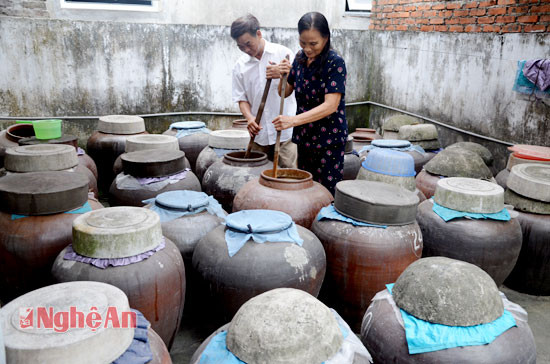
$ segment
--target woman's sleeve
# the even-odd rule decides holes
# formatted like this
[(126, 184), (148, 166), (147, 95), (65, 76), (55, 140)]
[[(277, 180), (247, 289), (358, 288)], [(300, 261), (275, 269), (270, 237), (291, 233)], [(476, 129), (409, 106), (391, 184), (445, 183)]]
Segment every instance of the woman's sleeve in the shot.
[(326, 65), (327, 73), (328, 77), (325, 83), (325, 94), (334, 93), (338, 93), (345, 94), (345, 90), (347, 73), (345, 63), (342, 57), (337, 56), (327, 61), (327, 67)]
[(298, 53), (294, 58), (294, 60), (292, 64), (292, 68), (288, 76), (287, 81), (287, 82), (295, 88), (296, 88), (295, 82), (296, 78), (296, 71), (298, 63), (297, 61), (298, 57)]

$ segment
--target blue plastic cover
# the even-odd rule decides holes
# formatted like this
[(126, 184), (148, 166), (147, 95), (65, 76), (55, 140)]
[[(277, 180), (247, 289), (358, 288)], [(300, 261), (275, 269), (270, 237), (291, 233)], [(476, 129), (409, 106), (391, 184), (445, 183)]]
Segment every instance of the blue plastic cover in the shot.
[(316, 218), (317, 222), (325, 219), (336, 220), (344, 222), (349, 223), (355, 226), (360, 226), (380, 228), (385, 228), (388, 226), (382, 225), (371, 224), (355, 220), (340, 214), (334, 207), (332, 204), (321, 209)]
[[(505, 309), (503, 315), (490, 323), (467, 327), (461, 326), (450, 326), (432, 323), (417, 318), (400, 309), (404, 324), (407, 343), (410, 354), (415, 354), (427, 352), (431, 352), (456, 347), (482, 345), (489, 344), (506, 331), (516, 325), (516, 321), (510, 312)], [(391, 295), (393, 284), (389, 284), (386, 286)]]
[(510, 221), (511, 217), (507, 209), (505, 208), (499, 212), (495, 213), (477, 213), (465, 212), (447, 208), (436, 203), (432, 197), (433, 206), (432, 210), (446, 222), (454, 219), (459, 218), (469, 217), (475, 219), (489, 219), (503, 221)]
[(414, 177), (416, 173), (414, 166), (414, 158), (409, 154), (389, 149), (376, 148), (370, 151), (362, 165), (362, 167), (370, 171), (386, 175), (402, 177)]
[(138, 310), (132, 309), (132, 311), (136, 313), (137, 317), (136, 327), (134, 331), (134, 339), (126, 351), (119, 358), (112, 362), (112, 364), (144, 364), (150, 362), (153, 358), (152, 352), (150, 346), (147, 335), (150, 325), (149, 321)]
[(376, 139), (371, 142), (371, 145), (376, 147), (385, 148), (406, 148), (412, 146), (411, 142), (407, 141), (408, 140), (387, 139)]
[(225, 218), (226, 214), (222, 207), (217, 200), (203, 192), (190, 191), (186, 190), (178, 190), (162, 193), (153, 198), (141, 201), (145, 204), (152, 204), (150, 209), (156, 212), (160, 217), (161, 223), (171, 221), (187, 215), (191, 215), (206, 211), (212, 215), (215, 215), (221, 218)]
[[(91, 205), (87, 201), (82, 207), (68, 211), (67, 211), (63, 213), (76, 214), (84, 214), (84, 213), (92, 211)], [(28, 217), (28, 215), (24, 215), (12, 214), (11, 216), (11, 220), (14, 220)]]
[(171, 124), (169, 128), (170, 130), (173, 129), (177, 130), (176, 137), (179, 138), (196, 133), (210, 133), (210, 130), (206, 128), (206, 123), (199, 121), (184, 121), (182, 122), (176, 122)]
[(257, 209), (259, 210), (244, 210), (230, 214), (226, 217), (225, 222), (226, 227), (225, 237), (230, 257), (234, 256), (245, 244), (250, 238), (257, 243), (272, 242), (284, 242), (295, 243), (301, 246), (304, 242), (299, 235), (295, 224), (289, 215), (280, 211)]
[[(393, 148), (385, 147), (381, 147), (384, 149), (389, 149), (403, 152), (408, 151), (412, 151), (417, 152), (422, 155), (423, 155), (427, 152), (419, 145), (410, 145), (409, 141), (409, 146), (405, 147), (391, 147)], [(372, 150), (378, 148), (382, 148), (372, 144), (362, 147), (359, 153), (368, 152)]]

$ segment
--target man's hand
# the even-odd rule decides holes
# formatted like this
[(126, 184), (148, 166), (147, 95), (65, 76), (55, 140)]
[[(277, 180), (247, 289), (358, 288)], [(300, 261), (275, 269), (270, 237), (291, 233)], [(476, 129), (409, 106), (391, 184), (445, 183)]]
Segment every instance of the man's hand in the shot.
[(247, 128), (251, 138), (258, 134), (262, 127), (260, 126), (256, 123), (254, 118), (250, 118), (252, 119), (247, 119)]
[(269, 64), (266, 69), (266, 79), (278, 79), (281, 77), (278, 66), (276, 63), (269, 61)]
[(274, 124), (276, 130), (279, 131), (290, 128), (294, 126), (294, 116), (290, 116), (280, 115), (275, 118), (272, 123)]

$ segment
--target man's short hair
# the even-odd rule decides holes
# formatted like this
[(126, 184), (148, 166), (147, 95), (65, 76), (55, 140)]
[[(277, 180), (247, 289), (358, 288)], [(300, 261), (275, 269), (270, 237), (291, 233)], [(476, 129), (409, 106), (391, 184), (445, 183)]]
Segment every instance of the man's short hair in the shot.
[(237, 40), (241, 36), (246, 33), (252, 34), (251, 35), (256, 37), (256, 32), (260, 29), (260, 25), (258, 19), (250, 14), (244, 16), (237, 19), (231, 24), (231, 28), (230, 32), (232, 39)]

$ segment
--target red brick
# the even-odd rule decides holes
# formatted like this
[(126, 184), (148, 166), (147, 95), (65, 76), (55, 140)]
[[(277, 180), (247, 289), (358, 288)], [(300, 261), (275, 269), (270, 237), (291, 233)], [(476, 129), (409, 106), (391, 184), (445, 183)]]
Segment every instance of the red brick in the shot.
[(413, 11), (415, 12), (411, 12), (410, 15), (412, 17), (420, 17), (422, 16), (422, 12), (420, 11)]
[(370, 24), (368, 29), (371, 30), (375, 29), (375, 27), (373, 23), (371, 21), (371, 24)]
[(408, 0), (400, 0), (400, 2), (398, 3), (403, 4), (408, 4), (412, 1)]
[(381, 18), (385, 18), (386, 14), (382, 13), (378, 13), (376, 17), (376, 18), (381, 19)]
[(429, 10), (431, 7), (431, 5), (420, 5), (416, 8), (419, 10)]
[(449, 32), (462, 32), (464, 31), (464, 27), (463, 26), (455, 25), (454, 25), (449, 27)]
[(478, 32), (482, 29), (481, 28), (480, 26), (473, 25), (469, 25), (465, 27), (465, 32)]
[(542, 12), (546, 13), (550, 13), (550, 5), (546, 5), (542, 6), (535, 6), (531, 7), (530, 12), (533, 13), (538, 13)]
[(543, 15), (542, 17), (541, 15), (540, 21), (543, 22), (550, 22), (550, 15)]
[(491, 24), (495, 22), (495, 17), (479, 17), (481, 18), (477, 18), (478, 25), (479, 24)]
[(380, 25), (376, 25), (375, 29), (378, 30), (383, 30), (384, 28), (384, 27)]
[(472, 24), (476, 22), (476, 18), (471, 18), (467, 17), (469, 18), (459, 18), (459, 23), (462, 24)]
[(467, 10), (457, 10), (453, 11), (453, 16), (457, 17), (466, 16), (468, 15), (469, 11)]
[(444, 19), (442, 18), (431, 18), (430, 20), (430, 24), (444, 24)]
[(506, 14), (506, 10), (507, 11), (505, 7), (501, 7), (503, 8), (492, 8), (488, 9), (488, 15), (501, 15)]
[(424, 11), (423, 14), (424, 17), (435, 17), (437, 13), (436, 11)]
[(538, 24), (536, 25), (527, 25), (524, 27), (524, 31), (527, 32), (544, 32), (547, 26)]
[(448, 3), (446, 7), (447, 9), (452, 10), (459, 9), (463, 6), (462, 5), (461, 3), (456, 3), (457, 2), (453, 3)]
[(472, 16), (482, 16), (486, 14), (486, 9), (472, 9), (474, 10), (470, 10), (469, 15)]
[(393, 7), (391, 6), (387, 6), (383, 8), (382, 11), (383, 12), (387, 13), (392, 12), (393, 12)]
[(401, 18), (408, 18), (409, 16), (409, 12), (398, 12), (396, 17)]
[(393, 10), (397, 12), (402, 11), (403, 11), (403, 6), (399, 5), (400, 6), (395, 6)]
[(429, 20), (425, 18), (423, 19), (417, 19), (416, 22), (418, 24), (428, 24)]
[(422, 27), (421, 25), (420, 31), (427, 32), (433, 31), (434, 30), (434, 26), (433, 25), (427, 26), (429, 25), (423, 25)]
[(405, 6), (404, 9), (406, 11), (416, 11), (417, 7), (416, 9), (416, 6), (412, 5), (407, 5), (409, 6)]
[(495, 21), (498, 23), (511, 23), (515, 22), (516, 17), (514, 16), (499, 16), (501, 17), (497, 17)]
[(444, 32), (448, 31), (447, 30), (447, 26), (443, 25), (439, 25), (435, 26), (435, 31)]
[(412, 25), (417, 23), (418, 22), (414, 19), (408, 18), (409, 19), (404, 19), (404, 23), (407, 24)]
[(382, 24), (386, 25), (390, 25), (392, 22), (392, 20), (390, 19), (386, 19), (382, 21)]
[(505, 33), (514, 32), (520, 32), (521, 30), (521, 26), (518, 24), (510, 24), (506, 25), (501, 28), (501, 32)]
[(537, 22), (538, 18), (538, 16), (534, 15), (530, 15), (526, 16), (521, 16), (517, 18), (517, 21), (521, 23), (533, 23)]
[(500, 32), (500, 26), (489, 25), (485, 25), (487, 26), (484, 26), (482, 31), (485, 32)]
[(440, 11), (438, 14), (438, 16), (442, 17), (446, 17), (447, 18), (452, 16), (453, 15), (453, 11)]
[(527, 13), (528, 11), (528, 7), (526, 6), (518, 6), (516, 7), (508, 7), (508, 12), (509, 14), (516, 13), (516, 14), (523, 13)]
[(408, 29), (407, 25), (398, 25), (397, 27), (396, 25), (396, 30), (400, 31), (404, 31), (408, 30)]
[(442, 3), (438, 3), (440, 4), (432, 5), (431, 9), (434, 10), (441, 10), (445, 9), (446, 5)]
[(479, 7), (486, 7), (493, 6), (497, 4), (497, 1), (495, 0), (490, 0), (488, 1), (483, 1), (479, 3)]
[(385, 30), (390, 31), (391, 31), (395, 30), (395, 26), (391, 25), (388, 26), (387, 27), (386, 25)]
[(478, 2), (476, 1), (470, 1), (465, 4), (465, 8), (467, 9), (476, 8), (478, 7)]
[(451, 25), (455, 24), (459, 24), (459, 18), (453, 18), (455, 17), (448, 19), (445, 20), (445, 24)]
[(515, 4), (516, 2), (516, 0), (498, 0), (498, 5), (508, 5)]

